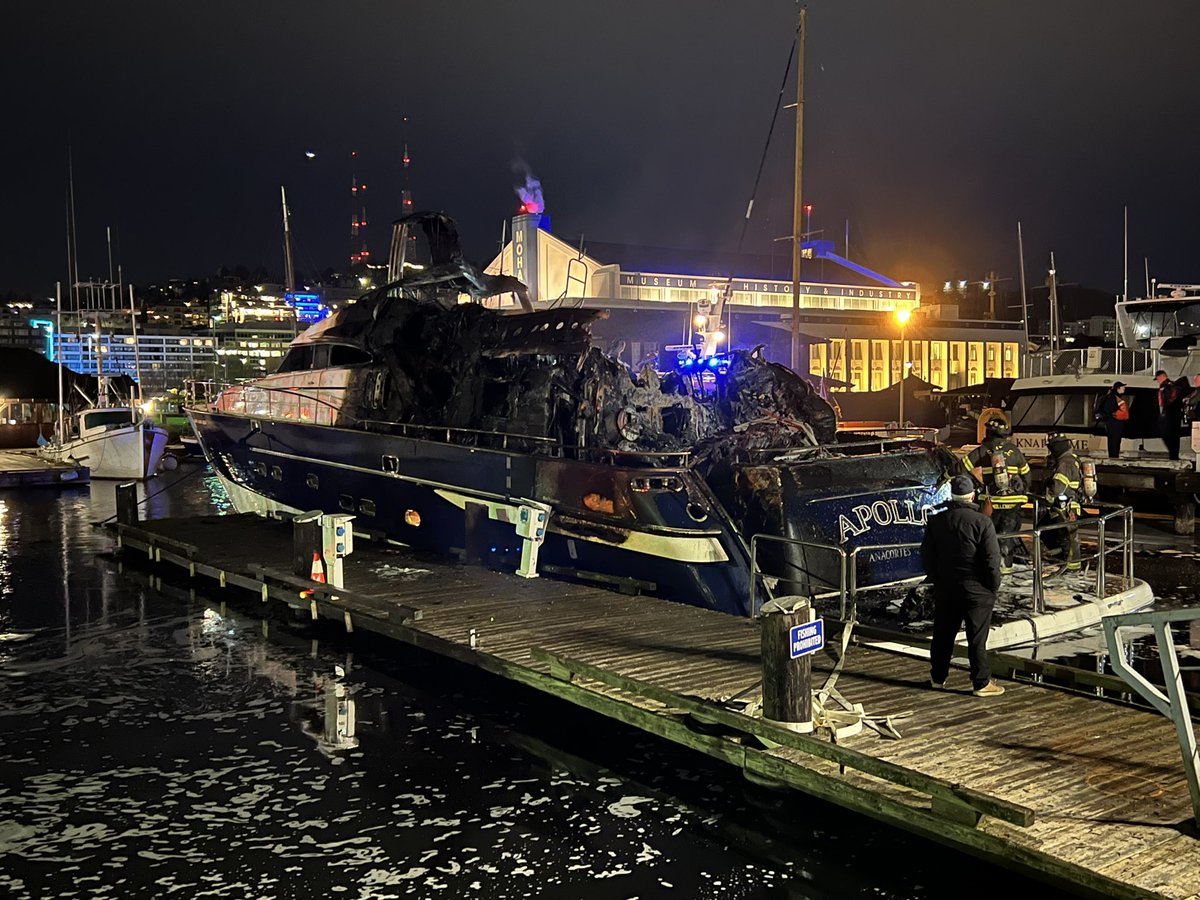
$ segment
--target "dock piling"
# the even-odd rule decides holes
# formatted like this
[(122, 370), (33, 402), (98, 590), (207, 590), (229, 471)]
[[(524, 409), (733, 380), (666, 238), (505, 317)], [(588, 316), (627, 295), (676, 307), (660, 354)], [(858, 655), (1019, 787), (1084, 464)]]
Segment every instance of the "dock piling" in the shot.
[(118, 523), (124, 525), (136, 525), (139, 521), (137, 493), (137, 482), (126, 482), (116, 485), (116, 515)]
[(807, 733), (813, 731), (811, 677), (811, 657), (807, 653), (797, 654), (793, 647), (793, 629), (813, 622), (813, 611), (807, 599), (796, 597), (781, 597), (762, 606), (761, 627), (761, 645), (763, 700), (763, 717), (792, 731)]

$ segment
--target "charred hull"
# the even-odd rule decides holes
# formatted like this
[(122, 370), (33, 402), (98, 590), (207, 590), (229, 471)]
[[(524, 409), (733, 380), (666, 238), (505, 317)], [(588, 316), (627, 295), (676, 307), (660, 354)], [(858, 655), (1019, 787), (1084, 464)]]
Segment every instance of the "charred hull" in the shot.
[[(521, 551), (511, 515), (526, 500), (549, 509), (539, 568), (548, 573), (591, 579), (735, 614), (749, 613), (753, 535), (790, 539), (786, 544), (764, 542), (761, 570), (787, 592), (822, 593), (846, 576), (845, 559), (856, 545), (907, 541), (947, 477), (944, 462), (934, 451), (911, 446), (900, 452), (837, 445), (835, 412), (804, 379), (754, 350), (715, 354), (701, 350), (673, 367), (648, 365), (635, 374), (622, 361), (591, 346), (590, 325), (604, 310), (550, 307), (536, 310), (514, 278), (487, 275), (462, 260), (452, 219), (427, 212), (397, 222), (390, 262), (392, 281), (299, 335), (275, 374), (231, 388), (189, 410), (198, 439), (240, 510), (340, 510), (357, 514), (356, 528), (424, 549), (507, 565)], [(913, 556), (869, 557), (866, 550), (853, 576), (890, 582), (917, 574)], [(465, 294), (478, 301), (511, 291), (525, 312), (507, 312), (461, 301)], [(418, 263), (410, 259), (410, 232), (419, 228), (430, 242), (430, 254)]]
[[(738, 615), (749, 614), (751, 564), (748, 534), (767, 533), (820, 544), (841, 543), (847, 554), (860, 545), (918, 540), (922, 513), (937, 502), (935, 457), (923, 451), (891, 454), (889, 485), (869, 479), (853, 490), (829, 491), (831, 477), (846, 484), (880, 459), (851, 457), (739, 469), (738, 480), (759, 482), (735, 514), (726, 508), (695, 469), (596, 464), (394, 435), (193, 410), (192, 421), (213, 466), (240, 511), (345, 511), (357, 514), (356, 529), (436, 553), (466, 556), (472, 540), (487, 564), (515, 569), (521, 541), (496, 511), (524, 498), (548, 504), (554, 510), (540, 558), (543, 572), (584, 579)], [(758, 571), (780, 579), (774, 593), (822, 593), (839, 584), (839, 554), (812, 546), (764, 543), (758, 550)], [(920, 574), (915, 555), (867, 553), (859, 561), (859, 583), (894, 582)], [(468, 522), (468, 503), (488, 509), (488, 516)]]

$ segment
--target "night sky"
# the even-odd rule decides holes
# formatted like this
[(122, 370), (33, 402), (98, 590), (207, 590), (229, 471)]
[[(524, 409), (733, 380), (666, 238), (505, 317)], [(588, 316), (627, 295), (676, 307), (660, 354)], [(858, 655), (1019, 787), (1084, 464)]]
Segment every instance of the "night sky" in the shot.
[[(515, 211), (513, 160), (523, 159), (543, 183), (556, 234), (614, 243), (731, 250), (736, 240), (795, 28), (796, 6), (786, 0), (730, 2), (512, 2), (93, 2), (6, 2), (0, 12), (4, 136), (1, 144), (0, 289), (50, 294), (65, 271), (64, 197), (68, 146), (73, 147), (82, 276), (106, 274), (104, 226), (116, 226), (126, 278), (138, 282), (205, 275), (239, 263), (282, 271), (278, 186), (289, 188), (301, 276), (343, 263), (349, 252), (351, 149), (359, 150), (358, 179), (368, 184), (371, 248), (383, 255), (389, 223), (400, 211), (402, 145), (409, 143), (415, 207), (443, 209), (458, 218), (470, 257), (491, 258), (504, 219)], [(1029, 282), (1040, 281), (1052, 249), (1062, 278), (1119, 294), (1122, 280), (1122, 206), (1129, 204), (1131, 294), (1142, 294), (1144, 256), (1159, 281), (1200, 281), (1200, 176), (1200, 4), (1187, 1), (1036, 0), (982, 3), (815, 0), (808, 7), (805, 198), (814, 205), (811, 225), (841, 245), (847, 218), (853, 259), (936, 291), (945, 278), (981, 279), (989, 269), (1017, 276), (1016, 222), (1023, 220)], [(768, 254), (772, 238), (790, 234), (792, 116), (784, 112), (770, 155), (746, 249)]]

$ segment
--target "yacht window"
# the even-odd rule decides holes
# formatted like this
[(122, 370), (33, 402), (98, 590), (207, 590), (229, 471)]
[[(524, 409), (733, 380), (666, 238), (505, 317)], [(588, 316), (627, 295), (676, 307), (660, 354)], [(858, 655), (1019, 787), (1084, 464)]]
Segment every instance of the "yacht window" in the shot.
[(99, 412), (85, 413), (83, 427), (88, 428), (111, 425), (128, 424), (133, 421), (131, 411), (127, 409)]
[(310, 473), (306, 475), (306, 486), (311, 489), (319, 489), (319, 478), (316, 474)]
[(334, 367), (341, 367), (365, 364), (372, 361), (371, 354), (357, 347), (349, 345), (332, 345), (330, 349), (330, 365)]
[(375, 501), (364, 499), (359, 501), (359, 512), (364, 515), (371, 516), (376, 516), (376, 506)]
[(280, 466), (271, 466), (271, 476), (274, 480), (278, 481), (282, 481), (282, 471)]
[(1053, 423), (1056, 417), (1055, 398), (1053, 394), (1033, 394), (1018, 397), (1014, 404), (1011, 417), (1014, 427), (1023, 426), (1031, 427), (1038, 426), (1045, 426)]
[(318, 345), (313, 348), (313, 357), (310, 368), (318, 370), (328, 368), (330, 364), (330, 345)]
[(277, 370), (280, 373), (308, 370), (311, 366), (314, 348), (310, 345), (292, 346), (288, 351)]
[(355, 502), (353, 496), (342, 494), (344, 495), (339, 495), (339, 505), (342, 510), (349, 512), (353, 512), (355, 509)]

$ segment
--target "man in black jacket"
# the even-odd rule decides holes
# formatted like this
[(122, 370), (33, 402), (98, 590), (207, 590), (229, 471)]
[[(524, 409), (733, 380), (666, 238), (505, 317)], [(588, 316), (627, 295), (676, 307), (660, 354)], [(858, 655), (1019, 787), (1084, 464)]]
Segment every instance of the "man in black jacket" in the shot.
[(1001, 582), (999, 543), (992, 520), (981, 513), (974, 503), (975, 484), (971, 476), (963, 474), (951, 480), (951, 502), (946, 510), (929, 518), (921, 548), (923, 566), (934, 587), (934, 632), (931, 650), (931, 687), (945, 689), (956, 635), (960, 626), (965, 623), (971, 681), (975, 697), (994, 697), (1004, 693), (1004, 688), (991, 680), (986, 653), (986, 644), (997, 591)]
[(1158, 383), (1158, 431), (1167, 449), (1169, 459), (1178, 461), (1180, 448), (1182, 401), (1181, 392), (1178, 385), (1169, 379), (1165, 371), (1160, 370), (1155, 373), (1155, 378)]

